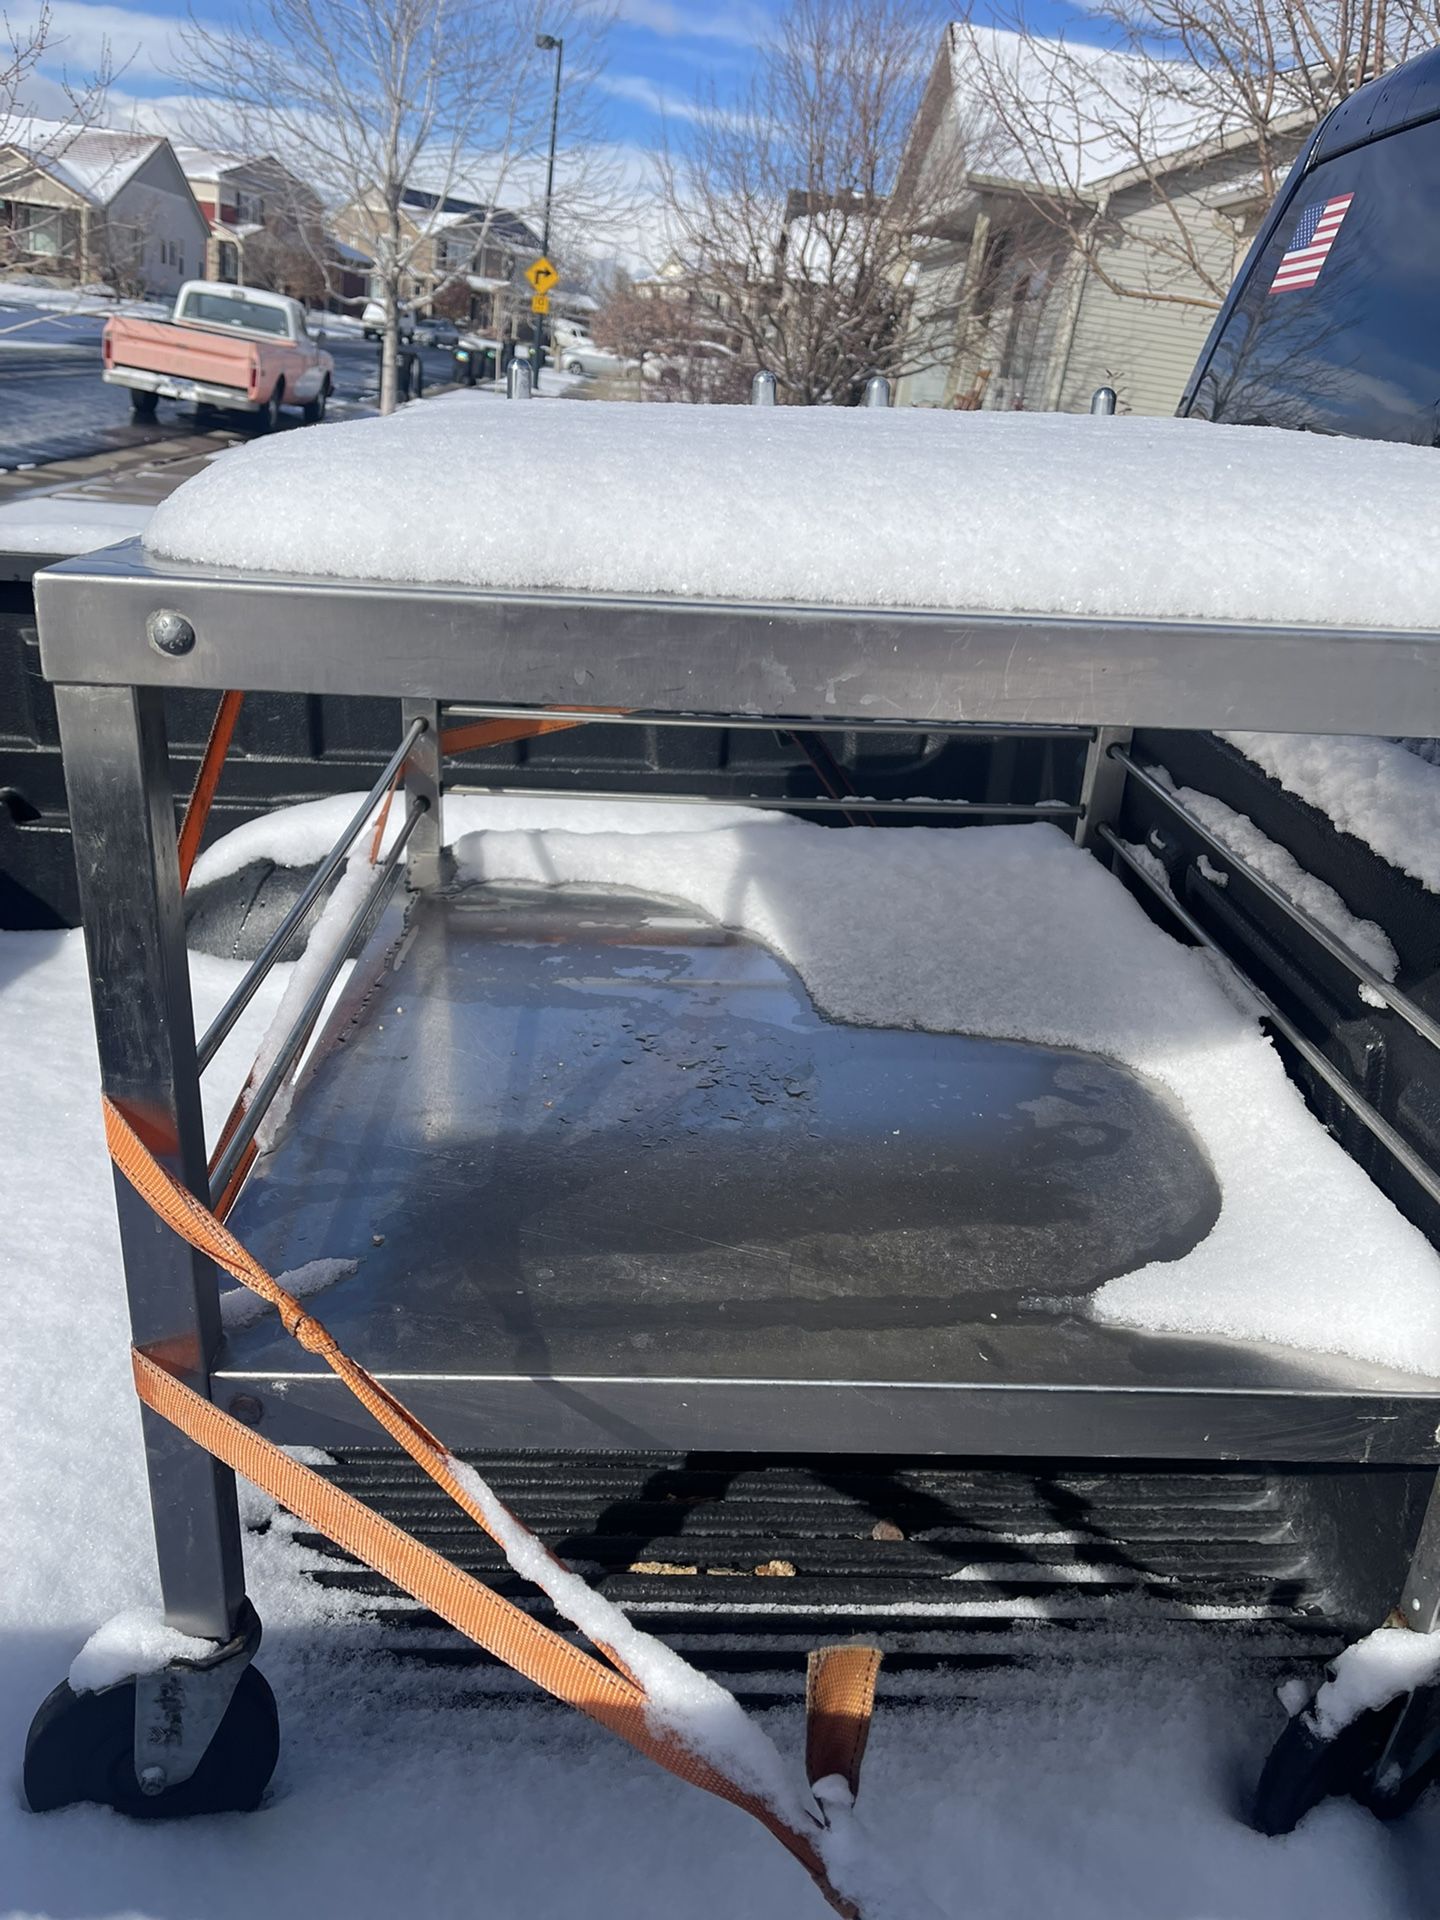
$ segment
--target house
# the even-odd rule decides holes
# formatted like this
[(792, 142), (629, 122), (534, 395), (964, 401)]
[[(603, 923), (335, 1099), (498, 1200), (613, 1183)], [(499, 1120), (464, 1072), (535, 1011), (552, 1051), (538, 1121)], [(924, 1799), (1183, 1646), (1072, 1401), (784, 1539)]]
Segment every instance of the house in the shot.
[[(1268, 204), (1253, 134), (1210, 135), (1202, 113), (1158, 115), (1156, 156), (1137, 166), (1084, 122), (1084, 102), (1069, 91), (1050, 110), (1074, 122), (1056, 131), (1055, 146), (1076, 156), (1071, 176), (1062, 186), (1037, 181), (1032, 158), (1003, 135), (977, 133), (975, 98), (965, 69), (981, 33), (988, 51), (1018, 64), (1033, 56), (1016, 35), (955, 24), (947, 28), (911, 134), (904, 168), (950, 168), (948, 190), (916, 238), (908, 279), (910, 365), (897, 396), (902, 404), (1083, 411), (1096, 387), (1114, 387), (1124, 410), (1156, 416), (1173, 412), (1220, 303)], [(1270, 157), (1289, 164), (1312, 121), (1294, 113), (1269, 130)], [(1123, 91), (1125, 54), (1096, 50), (1097, 84), (1108, 102)], [(952, 168), (957, 144), (969, 139), (978, 163)]]
[[(479, 330), (499, 332), (506, 318), (513, 318), (523, 299), (528, 312), (528, 291), (522, 284), (523, 269), (542, 252), (538, 235), (513, 212), (482, 202), (409, 187), (402, 192), (398, 215), (398, 255), (402, 266), (401, 297), (424, 312), (441, 312)], [(390, 243), (388, 218), (377, 192), (356, 199), (335, 217), (335, 232), (341, 241), (378, 259)], [(378, 276), (371, 289), (372, 297), (381, 297)]]
[(209, 226), (203, 277), (213, 280), (243, 283), (290, 294), (315, 305), (326, 295), (326, 266), (333, 266), (325, 235), (322, 203), (314, 190), (271, 155), (246, 156), (182, 144), (174, 151)]
[(14, 127), (0, 147), (0, 270), (52, 275), (83, 284), (104, 282), (124, 295), (170, 295), (204, 269), (209, 227), (169, 141), (155, 134), (100, 129), (76, 129), (28, 119)]

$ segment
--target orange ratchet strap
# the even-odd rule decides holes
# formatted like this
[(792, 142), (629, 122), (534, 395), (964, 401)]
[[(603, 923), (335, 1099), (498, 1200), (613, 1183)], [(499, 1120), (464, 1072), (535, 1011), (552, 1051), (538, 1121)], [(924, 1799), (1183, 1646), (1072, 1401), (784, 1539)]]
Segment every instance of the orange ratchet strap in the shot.
[(553, 717), (542, 718), (498, 717), (460, 724), (442, 730), (440, 735), (441, 751), (447, 755), (455, 755), (481, 747), (513, 743), (520, 740), (572, 729), (584, 725), (591, 718), (598, 720), (608, 715), (623, 715), (630, 710), (622, 707), (584, 707), (571, 710), (583, 718)]
[[(643, 1686), (614, 1650), (597, 1641), (603, 1660), (538, 1621), (194, 1391), (138, 1348), (132, 1352), (136, 1388), (143, 1402), (185, 1435), (511, 1668), (607, 1729), (676, 1776), (752, 1814), (802, 1864), (835, 1913), (862, 1920), (861, 1911), (832, 1885), (816, 1841), (823, 1824), (817, 1816), (805, 1829), (693, 1749), (654, 1712)], [(108, 1096), (103, 1101), (107, 1142), (114, 1164), (156, 1215), (180, 1237), (278, 1310), (283, 1327), (308, 1351), (321, 1356), (387, 1433), (503, 1551), (504, 1543), (456, 1474), (443, 1444), (381, 1384), (341, 1349), (327, 1330), (256, 1261), (211, 1212), (161, 1165)], [(867, 1736), (880, 1653), (870, 1648), (836, 1647), (812, 1657), (807, 1696), (807, 1766), (812, 1783), (837, 1772), (854, 1786)], [(506, 1509), (508, 1523), (528, 1532)]]
[(214, 797), (244, 699), (244, 692), (231, 690), (222, 693), (178, 837), (178, 853), (181, 891), (186, 889), (202, 840)]
[[(198, 853), (244, 698), (243, 691), (223, 691), (177, 839), (181, 889), (185, 890)], [(441, 752), (450, 755), (567, 730), (586, 724), (585, 718), (502, 719), (496, 718), (458, 725), (440, 731)], [(600, 717), (607, 713), (624, 713), (622, 708), (577, 709)]]

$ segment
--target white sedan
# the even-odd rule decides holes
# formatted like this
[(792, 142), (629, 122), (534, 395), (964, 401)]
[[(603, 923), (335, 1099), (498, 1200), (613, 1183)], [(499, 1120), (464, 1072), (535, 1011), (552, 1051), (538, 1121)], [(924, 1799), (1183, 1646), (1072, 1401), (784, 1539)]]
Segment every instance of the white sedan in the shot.
[(587, 377), (596, 377), (607, 374), (633, 372), (636, 364), (634, 360), (602, 347), (592, 339), (583, 336), (573, 338), (562, 348), (558, 349), (559, 362), (563, 371)]

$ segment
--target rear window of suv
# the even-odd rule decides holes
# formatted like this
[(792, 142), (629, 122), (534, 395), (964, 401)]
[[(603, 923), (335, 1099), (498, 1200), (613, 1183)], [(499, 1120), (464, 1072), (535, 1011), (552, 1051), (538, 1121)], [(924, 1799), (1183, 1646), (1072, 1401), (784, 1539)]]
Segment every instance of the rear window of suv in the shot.
[(1433, 244), (1440, 193), (1440, 121), (1427, 121), (1325, 161), (1305, 176), (1243, 291), (1199, 383), (1190, 408), (1191, 415), (1234, 424), (1259, 424), (1428, 445), (1440, 445), (1440, 249)]
[(182, 320), (231, 327), (245, 331), (288, 337), (285, 310), (269, 305), (243, 300), (235, 296), (209, 292), (194, 292), (187, 296), (180, 316)]

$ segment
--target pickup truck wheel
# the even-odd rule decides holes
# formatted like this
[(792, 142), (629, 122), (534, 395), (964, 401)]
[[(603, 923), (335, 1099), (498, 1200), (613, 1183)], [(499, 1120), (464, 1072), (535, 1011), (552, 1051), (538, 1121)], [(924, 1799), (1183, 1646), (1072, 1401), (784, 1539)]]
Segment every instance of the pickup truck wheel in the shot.
[(324, 420), (331, 388), (328, 378), (315, 398), (302, 406), (302, 417), (306, 424), (318, 424)]
[(130, 400), (132, 415), (137, 420), (151, 419), (156, 415), (159, 395), (145, 390), (131, 389)]
[(256, 411), (255, 418), (258, 430), (263, 433), (274, 431), (280, 423), (280, 415), (284, 391), (284, 382), (282, 377), (277, 382), (268, 400)]

